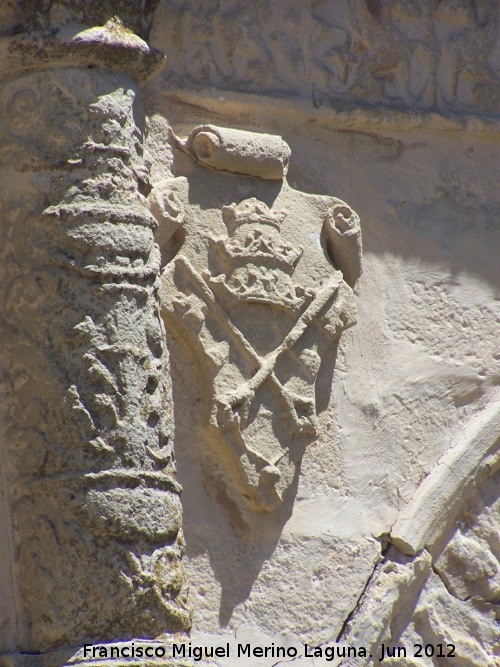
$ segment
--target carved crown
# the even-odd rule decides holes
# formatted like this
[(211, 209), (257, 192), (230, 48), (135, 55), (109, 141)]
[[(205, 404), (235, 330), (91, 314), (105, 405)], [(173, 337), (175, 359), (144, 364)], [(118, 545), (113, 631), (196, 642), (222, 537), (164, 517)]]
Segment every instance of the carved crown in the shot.
[(237, 206), (234, 202), (230, 205), (222, 207), (222, 211), (223, 219), (227, 226), (230, 233), (233, 233), (238, 226), (245, 224), (253, 224), (258, 223), (264, 225), (272, 226), (279, 231), (281, 227), (281, 224), (286, 216), (286, 211), (273, 212), (265, 203), (254, 198), (250, 198), (242, 201)]
[(269, 267), (278, 268), (291, 275), (302, 254), (302, 249), (297, 249), (287, 243), (280, 242), (264, 235), (260, 228), (255, 228), (240, 239), (235, 238), (227, 239), (213, 239), (212, 242), (223, 263), (234, 267), (248, 263), (261, 264)]

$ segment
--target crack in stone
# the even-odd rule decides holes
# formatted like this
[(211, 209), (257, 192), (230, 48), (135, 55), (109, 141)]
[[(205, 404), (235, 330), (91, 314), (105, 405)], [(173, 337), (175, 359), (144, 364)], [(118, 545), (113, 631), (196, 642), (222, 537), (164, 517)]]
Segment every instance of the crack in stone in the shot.
[(367, 590), (374, 576), (380, 565), (384, 563), (386, 559), (383, 556), (384, 552), (386, 551), (390, 544), (387, 544), (385, 548), (381, 550), (380, 556), (378, 560), (374, 564), (372, 571), (366, 581), (364, 586), (353, 607), (349, 613), (346, 617), (338, 634), (335, 640), (338, 644), (340, 639), (344, 633), (348, 624), (358, 609)]

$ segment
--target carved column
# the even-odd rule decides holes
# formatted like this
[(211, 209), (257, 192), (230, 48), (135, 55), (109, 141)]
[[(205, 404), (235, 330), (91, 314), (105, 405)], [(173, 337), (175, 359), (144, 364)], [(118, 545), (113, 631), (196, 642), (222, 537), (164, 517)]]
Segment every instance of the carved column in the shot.
[(171, 439), (171, 404), (167, 357), (158, 305), (160, 255), (152, 233), (156, 224), (147, 208), (148, 174), (143, 157), (144, 120), (137, 87), (156, 72), (164, 59), (144, 41), (148, 12), (154, 2), (60, 3), (45, 3), (36, 9), (6, 8), (6, 23), (15, 27), (0, 42), (3, 80), (0, 87), (1, 261), (1, 310), (3, 435), (0, 458), (5, 527), (0, 519), (2, 555), (0, 630), (0, 653), (43, 652), (88, 641), (157, 637), (161, 632), (186, 630), (190, 622), (183, 590), (180, 488), (176, 482)]

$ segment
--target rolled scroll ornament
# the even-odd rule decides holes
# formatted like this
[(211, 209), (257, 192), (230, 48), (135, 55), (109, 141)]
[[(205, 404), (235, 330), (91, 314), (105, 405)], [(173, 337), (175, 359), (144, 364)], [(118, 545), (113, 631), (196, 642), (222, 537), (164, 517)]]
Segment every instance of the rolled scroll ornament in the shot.
[(192, 131), (184, 142), (177, 140), (179, 146), (190, 153), (200, 163), (215, 170), (228, 172), (272, 180), (282, 180), (286, 175), (291, 152), (288, 145), (280, 136), (264, 134), (226, 128), (220, 128), (212, 125), (198, 126)]

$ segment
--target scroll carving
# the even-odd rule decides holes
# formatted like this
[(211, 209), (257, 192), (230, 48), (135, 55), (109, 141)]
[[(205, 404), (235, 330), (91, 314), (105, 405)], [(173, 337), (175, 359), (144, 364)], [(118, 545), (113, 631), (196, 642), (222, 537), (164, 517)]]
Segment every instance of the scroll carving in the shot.
[[(276, 148), (284, 143), (278, 136), (270, 142), (270, 155), (265, 154), (266, 136), (210, 126), (210, 133), (220, 138), (217, 162), (209, 161), (210, 168), (230, 172), (237, 162), (239, 175), (214, 175), (201, 165), (198, 173), (223, 193), (210, 211), (194, 210), (189, 201), (189, 189), (196, 184), (195, 177), (173, 179), (157, 185), (150, 196), (154, 209), (167, 193), (183, 202), (185, 242), (167, 242), (162, 249), (168, 257), (178, 252), (163, 273), (162, 306), (169, 336), (184, 341), (196, 356), (206, 382), (204, 392), (210, 397), (194, 416), (200, 436), (206, 444), (205, 460), (213, 475), (223, 479), (232, 498), (243, 508), (266, 513), (277, 509), (294, 483), (304, 450), (317, 436), (316, 383), (319, 371), (343, 331), (355, 323), (355, 304), (351, 287), (359, 276), (361, 253), (359, 219), (348, 205), (332, 198), (307, 196), (284, 186), (271, 207), (258, 196), (245, 196), (238, 201), (231, 201), (240, 183), (248, 194), (259, 195), (275, 180), (275, 173), (266, 180), (245, 177), (256, 176), (256, 162), (253, 147), (258, 146), (260, 163), (277, 165)], [(186, 143), (177, 142), (184, 150), (193, 146), (193, 138), (207, 131), (206, 127), (194, 129)], [(174, 231), (167, 214), (159, 225)], [(233, 149), (239, 144), (248, 148), (236, 157)], [(193, 158), (205, 165), (196, 151)], [(288, 146), (279, 154), (288, 156)], [(311, 234), (317, 239), (312, 245)]]
[(239, 130), (223, 128), (208, 125), (195, 128), (184, 144), (180, 144), (184, 149), (189, 151), (196, 159), (204, 165), (218, 170), (244, 174), (274, 180), (280, 180), (286, 175), (290, 156), (290, 150), (288, 146), (279, 136), (264, 134), (249, 133)]

